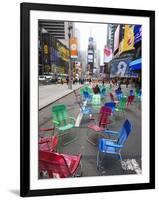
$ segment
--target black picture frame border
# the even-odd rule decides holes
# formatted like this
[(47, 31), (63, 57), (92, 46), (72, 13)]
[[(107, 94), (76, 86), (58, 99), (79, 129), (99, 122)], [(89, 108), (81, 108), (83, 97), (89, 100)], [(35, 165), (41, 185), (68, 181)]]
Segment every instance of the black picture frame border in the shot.
[[(120, 9), (116, 8), (93, 7), (81, 6), (64, 5), (50, 4), (23, 3), (21, 3), (20, 6), (20, 65), (20, 120), (20, 184), (20, 196), (25, 197), (33, 196), (56, 195), (68, 194), (87, 193), (105, 192), (116, 191), (132, 190), (151, 189), (155, 189), (155, 11), (145, 10)], [(65, 12), (86, 13), (116, 15), (130, 16), (149, 17), (150, 21), (150, 77), (150, 114), (149, 119), (150, 123), (150, 127), (149, 134), (151, 131), (150, 138), (150, 183), (132, 184), (127, 184), (117, 185), (80, 187), (70, 188), (51, 189), (31, 190), (30, 187), (30, 136), (30, 96), (30, 68), (29, 64), (30, 60), (30, 34), (29, 36), (30, 28), (30, 10), (55, 11)]]

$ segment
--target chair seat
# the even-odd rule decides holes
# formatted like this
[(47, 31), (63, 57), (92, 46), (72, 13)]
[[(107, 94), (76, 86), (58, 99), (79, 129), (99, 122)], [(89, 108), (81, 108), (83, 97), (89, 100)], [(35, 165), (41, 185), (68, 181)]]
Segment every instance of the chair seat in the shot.
[(90, 108), (86, 107), (82, 108), (82, 113), (84, 114), (88, 114), (92, 113)]
[(78, 167), (80, 163), (81, 158), (81, 154), (76, 156), (77, 155), (70, 155), (62, 154), (64, 157), (67, 163), (69, 170), (71, 173), (72, 174), (74, 174)]
[(70, 129), (74, 127), (74, 124), (68, 124), (64, 126), (57, 128), (61, 131), (64, 131)]
[(101, 138), (99, 141), (99, 150), (102, 152), (116, 154), (116, 148), (114, 147), (108, 146), (111, 145), (115, 145), (116, 143), (116, 142), (104, 139), (105, 138)]
[(88, 127), (89, 128), (95, 131), (102, 131), (106, 128), (100, 127), (98, 125), (94, 124), (89, 124)]

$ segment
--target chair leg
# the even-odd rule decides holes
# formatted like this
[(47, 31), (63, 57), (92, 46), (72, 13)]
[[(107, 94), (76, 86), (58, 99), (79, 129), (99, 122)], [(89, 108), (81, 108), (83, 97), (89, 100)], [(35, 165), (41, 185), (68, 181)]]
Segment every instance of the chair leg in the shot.
[(97, 169), (99, 170), (100, 169), (99, 162), (100, 162), (99, 159), (100, 155), (100, 151), (98, 149), (97, 156)]
[(73, 176), (76, 177), (81, 177), (82, 175), (82, 162), (80, 160), (79, 168), (78, 166), (77, 173)]

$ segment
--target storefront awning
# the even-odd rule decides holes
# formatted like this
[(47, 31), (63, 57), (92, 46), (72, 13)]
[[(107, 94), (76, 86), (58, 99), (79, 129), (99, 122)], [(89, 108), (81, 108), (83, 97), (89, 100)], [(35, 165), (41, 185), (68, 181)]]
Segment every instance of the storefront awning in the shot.
[(137, 59), (129, 63), (129, 66), (130, 70), (141, 70), (142, 67), (141, 58), (139, 59)]

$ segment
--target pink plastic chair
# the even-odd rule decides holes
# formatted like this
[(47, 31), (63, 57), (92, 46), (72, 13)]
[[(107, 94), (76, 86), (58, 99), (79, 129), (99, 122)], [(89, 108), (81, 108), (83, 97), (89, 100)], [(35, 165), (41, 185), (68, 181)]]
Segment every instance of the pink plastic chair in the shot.
[(43, 151), (40, 150), (39, 153), (39, 164), (40, 172), (43, 171), (47, 171), (49, 178), (63, 178), (75, 176), (79, 166), (80, 166), (81, 157), (81, 153), (80, 155), (71, 155), (61, 154), (53, 152)]

